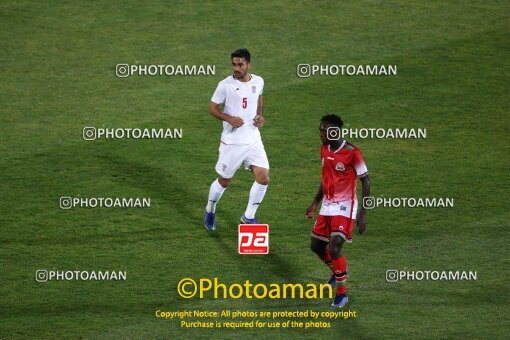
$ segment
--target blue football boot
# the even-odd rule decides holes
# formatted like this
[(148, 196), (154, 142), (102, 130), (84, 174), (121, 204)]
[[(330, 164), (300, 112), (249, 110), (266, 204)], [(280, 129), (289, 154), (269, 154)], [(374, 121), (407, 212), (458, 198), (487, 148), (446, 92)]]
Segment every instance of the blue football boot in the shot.
[(204, 226), (205, 226), (207, 230), (212, 231), (216, 230), (215, 213), (213, 212), (207, 212), (206, 210), (204, 218)]

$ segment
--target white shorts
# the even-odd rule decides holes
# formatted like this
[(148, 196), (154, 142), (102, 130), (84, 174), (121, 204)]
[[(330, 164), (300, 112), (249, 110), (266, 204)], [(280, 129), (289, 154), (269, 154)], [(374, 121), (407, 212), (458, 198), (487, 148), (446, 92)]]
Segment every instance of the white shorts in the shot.
[(340, 215), (352, 219), (356, 219), (358, 205), (356, 200), (348, 200), (340, 202), (329, 202), (324, 199), (321, 205), (320, 215), (327, 216), (335, 216)]
[(252, 144), (246, 145), (242, 144), (227, 144), (221, 143), (219, 149), (219, 157), (215, 168), (217, 173), (222, 177), (228, 179), (232, 178), (243, 162), (247, 170), (251, 165), (268, 169), (269, 169), (269, 164), (262, 140), (260, 140)]

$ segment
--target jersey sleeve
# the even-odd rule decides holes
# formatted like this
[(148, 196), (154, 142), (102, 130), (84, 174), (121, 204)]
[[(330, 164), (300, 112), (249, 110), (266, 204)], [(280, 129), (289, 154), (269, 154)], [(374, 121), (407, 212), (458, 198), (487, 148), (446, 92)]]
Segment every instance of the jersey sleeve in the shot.
[(211, 99), (211, 101), (217, 104), (223, 104), (225, 103), (227, 90), (225, 85), (223, 81), (219, 83)]
[(358, 177), (362, 177), (366, 175), (368, 171), (360, 150), (359, 149), (355, 149), (354, 151), (353, 149), (353, 159), (352, 159), (354, 170), (355, 168), (356, 176)]

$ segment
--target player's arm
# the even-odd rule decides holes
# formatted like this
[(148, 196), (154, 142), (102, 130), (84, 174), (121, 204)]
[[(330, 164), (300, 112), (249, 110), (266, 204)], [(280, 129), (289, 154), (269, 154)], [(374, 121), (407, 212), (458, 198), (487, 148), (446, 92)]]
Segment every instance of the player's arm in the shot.
[[(359, 211), (357, 219), (358, 234), (361, 235), (365, 230), (367, 225), (366, 218), (366, 208), (362, 205), (361, 210)], [(362, 184), (361, 193), (362, 199), (363, 203), (366, 196), (367, 198), (370, 194), (370, 179), (368, 175), (366, 175), (362, 177), (361, 176), (360, 180)]]
[(264, 125), (265, 121), (265, 119), (263, 115), (263, 97), (261, 94), (258, 99), (257, 109), (257, 113), (254, 119), (254, 125), (257, 127), (261, 127)]
[(315, 215), (316, 210), (323, 198), (323, 193), (322, 182), (321, 184), (314, 200), (310, 206), (308, 208), (305, 215), (306, 218), (313, 218)]
[(212, 101), (209, 107), (209, 113), (213, 116), (223, 121), (227, 122), (235, 128), (241, 127), (244, 123), (243, 119), (239, 117), (233, 116), (231, 116), (222, 112), (219, 105)]

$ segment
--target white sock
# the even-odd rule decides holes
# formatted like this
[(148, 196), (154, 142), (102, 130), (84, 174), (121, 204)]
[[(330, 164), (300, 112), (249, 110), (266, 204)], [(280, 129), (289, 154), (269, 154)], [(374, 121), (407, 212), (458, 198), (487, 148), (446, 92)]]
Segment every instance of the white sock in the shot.
[(211, 184), (208, 199), (208, 203), (206, 207), (206, 211), (208, 212), (212, 212), (214, 213), (216, 209), (216, 205), (219, 200), (226, 189), (226, 188), (222, 187), (218, 181), (218, 179), (217, 179)]
[(258, 208), (263, 199), (267, 189), (268, 185), (262, 185), (258, 183), (255, 181), (252, 186), (251, 190), (250, 191), (249, 201), (244, 216), (249, 219), (253, 219)]

